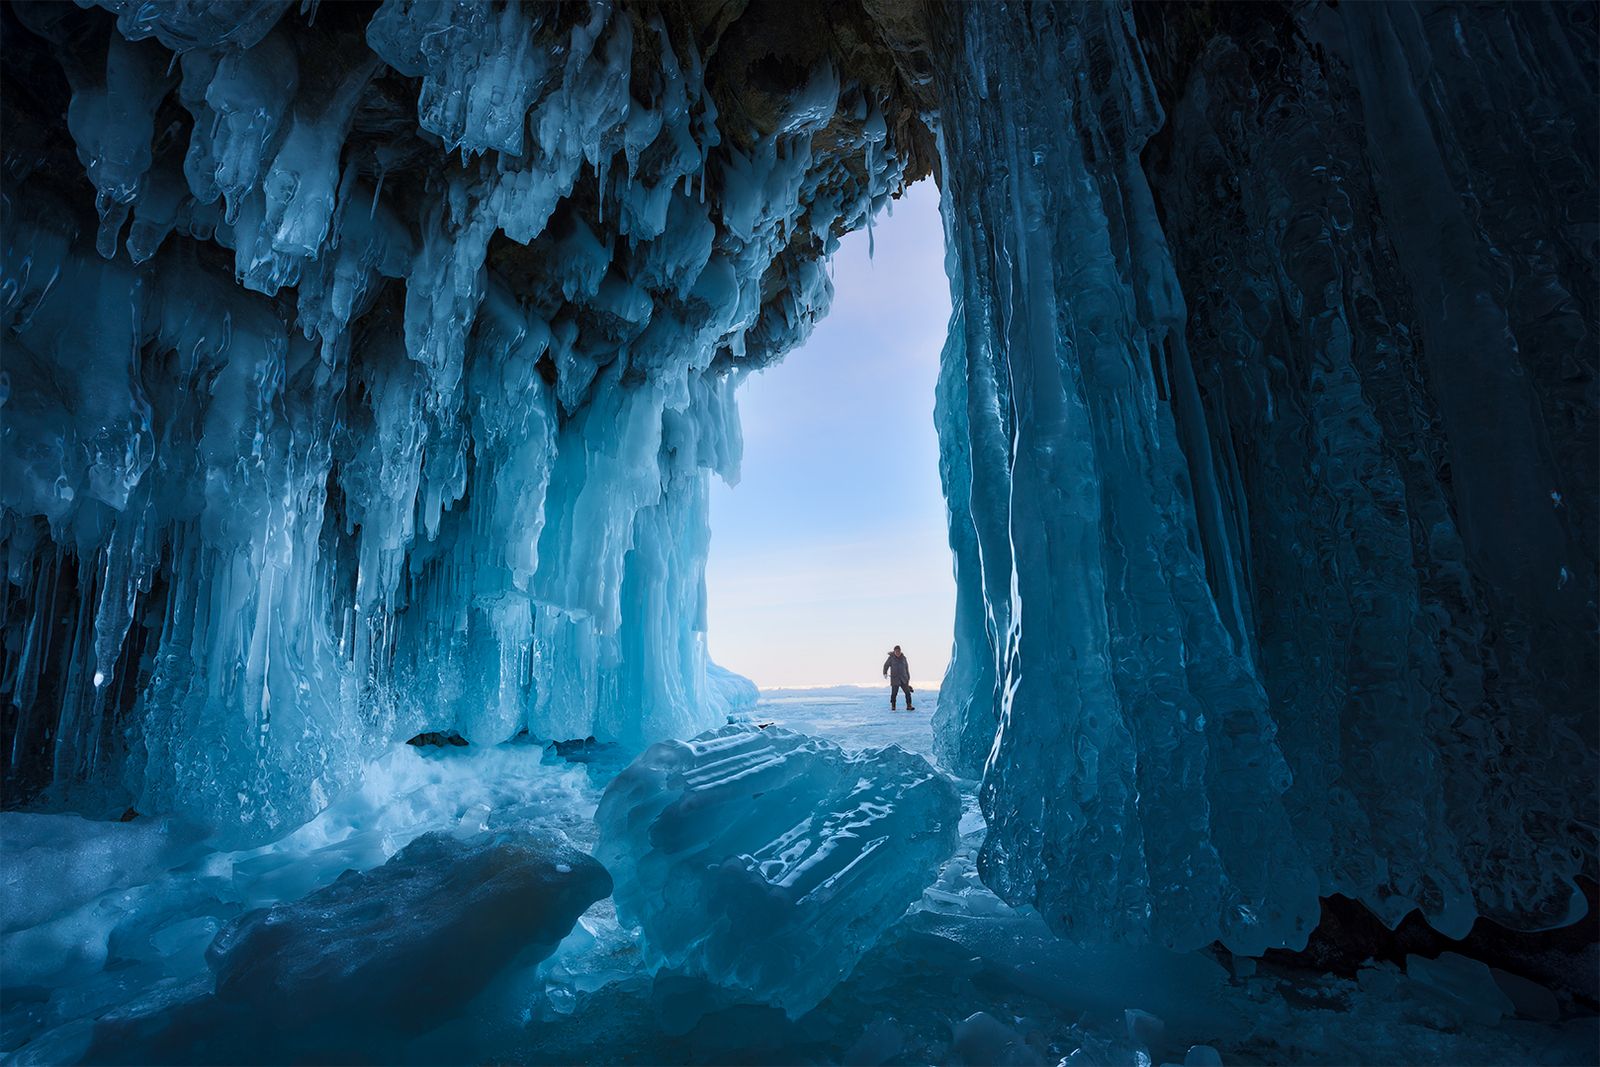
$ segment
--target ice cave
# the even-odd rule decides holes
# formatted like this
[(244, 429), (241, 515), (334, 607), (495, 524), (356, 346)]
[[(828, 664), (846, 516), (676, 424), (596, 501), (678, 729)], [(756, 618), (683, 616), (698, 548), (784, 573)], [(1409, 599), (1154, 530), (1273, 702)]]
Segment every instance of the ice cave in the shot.
[[(0, 558), (0, 1064), (189, 1064), (1592, 1064), (1600, 1060), (1600, 610), (1600, 14), (1592, 1), (1138, 0), (5, 0), (0, 6)], [(709, 651), (710, 484), (739, 476), (741, 382), (803, 344), (834, 296), (829, 257), (921, 181), (937, 186), (951, 311), (932, 409), (956, 598), (950, 665), (918, 726), (882, 744), (782, 708)]]

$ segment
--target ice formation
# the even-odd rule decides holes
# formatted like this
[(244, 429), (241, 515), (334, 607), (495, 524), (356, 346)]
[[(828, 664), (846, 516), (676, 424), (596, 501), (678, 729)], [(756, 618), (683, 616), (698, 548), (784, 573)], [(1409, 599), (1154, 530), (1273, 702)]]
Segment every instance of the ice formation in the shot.
[(929, 47), (954, 314), (939, 387), (938, 418), (959, 590), (955, 661), (942, 689), (941, 750), (950, 765), (984, 776), (984, 880), (1010, 902), (1035, 904), (1062, 934), (1200, 947), (1218, 939), (1241, 953), (1304, 943), (1324, 894), (1355, 896), (1392, 925), (1416, 908), (1439, 930), (1461, 936), (1480, 914), (1520, 929), (1562, 925), (1584, 911), (1573, 877), (1595, 877), (1596, 659), (1595, 31), (1572, 7), (1360, 4), (1238, 8), (1201, 17), (1185, 6), (952, 5), (936, 23)]
[(954, 786), (920, 756), (893, 746), (848, 755), (829, 741), (771, 727), (735, 723), (685, 742), (669, 741), (652, 746), (610, 784), (595, 815), (601, 834), (596, 854), (614, 876), (619, 917), (640, 924), (648, 957), (660, 968), (704, 978), (776, 1006), (798, 1018), (822, 1000), (931, 881), (954, 848), (961, 807)]
[[(219, 852), (198, 827), (170, 817), (107, 821), (29, 812), (0, 814), (0, 866), (5, 922), (0, 929), (0, 967), (5, 977), (5, 1051), (26, 1047), (26, 1062), (76, 1062), (91, 1043), (114, 1047), (150, 1030), (180, 1036), (186, 1031), (172, 1011), (213, 991), (215, 982), (205, 955), (219, 931), (243, 913), (302, 898), (348, 872), (378, 868), (421, 834), (440, 830), (468, 838), (507, 833), (590, 842), (595, 797), (578, 767), (542, 766), (542, 747), (523, 744), (433, 751), (399, 744), (365, 766), (362, 782), (296, 831), (263, 846)], [(201, 1004), (196, 1022), (208, 1031), (219, 1018)], [(146, 1059), (184, 1060), (169, 1050)], [(105, 1027), (88, 1027), (87, 1022), (105, 1017)], [(215, 1049), (206, 1062), (226, 1057)]]
[[(1527, 930), (1577, 918), (1579, 876), (1596, 877), (1597, 394), (1595, 20), (1590, 5), (11, 2), (1, 7), (0, 752), (7, 807), (6, 981), (43, 997), (7, 1017), (7, 1042), (92, 1019), (136, 985), (192, 980), (200, 952), (245, 905), (293, 900), (431, 828), (487, 829), (509, 805), (505, 780), (435, 828), (393, 767), (435, 766), (394, 746), (425, 733), (469, 742), (463, 765), (506, 776), (514, 740), (593, 739), (626, 754), (719, 726), (754, 687), (706, 661), (707, 481), (736, 476), (740, 378), (798, 343), (826, 308), (838, 238), (911, 181), (936, 170), (943, 204), (954, 310), (935, 410), (957, 573), (955, 654), (936, 720), (941, 760), (975, 780), (986, 830), (916, 914), (982, 907), (1070, 943), (1295, 948), (1342, 893), (1393, 925), (1413, 910), (1448, 935), (1482, 918)], [(981, 953), (962, 930), (892, 926), (946, 847), (891, 832), (846, 921), (820, 898), (768, 894), (759, 867), (779, 832), (844, 808), (852, 766), (894, 802), (862, 819), (946, 825), (950, 796), (914, 760), (731, 728), (719, 742), (667, 743), (619, 780), (603, 815), (619, 908), (644, 928), (652, 968), (684, 968), (794, 1012), (867, 988), (904, 960), (929, 964), (940, 982)], [(1455, 1026), (1476, 1011), (1549, 1013), (1539, 995), (1454, 960), (1363, 975), (1367, 1011), (1394, 1001)], [(725, 784), (762, 824), (703, 828), (673, 763), (729, 746), (790, 774), (795, 798)], [(1034, 1055), (1031, 1030), (960, 1016), (972, 1055)], [(777, 900), (758, 945), (736, 959), (727, 942)], [(776, 976), (762, 953), (784, 944), (816, 965)], [(750, 855), (669, 879), (651, 863)], [(717, 900), (749, 899), (727, 928), (700, 921)], [(862, 839), (824, 824), (834, 860)], [(684, 824), (688, 841), (648, 840), (646, 826)], [(35, 886), (63, 878), (63, 898), (42, 904)]]
[(140, 1059), (164, 1062), (339, 1062), (394, 1051), (466, 1004), (514, 960), (523, 965), (550, 955), (585, 909), (610, 891), (610, 878), (593, 858), (571, 846), (561, 835), (502, 832), (465, 839), (438, 831), (419, 836), (371, 872), (347, 871), (333, 883), (294, 902), (250, 911), (222, 927), (206, 952), (210, 974), (157, 992), (102, 1015), (77, 1044), (48, 1042), (34, 1052), (93, 1062), (124, 1061), (132, 1049)]
[(537, 959), (550, 954), (589, 905), (610, 893), (610, 879), (597, 861), (558, 838), (503, 833), (465, 841), (440, 831), (418, 837), (379, 868), (364, 873), (348, 872), (329, 886), (298, 901), (247, 913), (221, 930), (207, 952), (215, 978), (215, 994), (167, 1013), (173, 1030), (204, 1026), (220, 1060), (235, 1060), (252, 1045), (251, 1059), (327, 1059), (372, 1052), (375, 1041), (410, 1038), (433, 1027), (439, 1016), (458, 1010), (515, 958)]
[[(753, 699), (754, 687), (708, 667), (705, 648), (708, 476), (736, 477), (740, 440), (732, 393), (741, 376), (803, 339), (831, 295), (823, 257), (907, 179), (909, 149), (888, 132), (881, 93), (810, 40), (793, 84), (740, 79), (767, 54), (762, 25), (671, 19), (647, 6), (386, 2), (372, 12), (350, 5), (107, 3), (109, 12), (30, 2), (7, 6), (8, 95), (18, 110), (64, 108), (70, 145), (29, 120), (7, 139), (3, 291), (7, 325), (0, 528), (7, 567), (4, 772), (13, 803), (41, 793), (110, 811), (184, 812), (242, 840), (263, 840), (316, 814), (386, 744), (432, 729), (488, 744), (518, 735), (644, 743), (697, 733)], [(706, 55), (717, 51), (721, 82), (707, 83)]]

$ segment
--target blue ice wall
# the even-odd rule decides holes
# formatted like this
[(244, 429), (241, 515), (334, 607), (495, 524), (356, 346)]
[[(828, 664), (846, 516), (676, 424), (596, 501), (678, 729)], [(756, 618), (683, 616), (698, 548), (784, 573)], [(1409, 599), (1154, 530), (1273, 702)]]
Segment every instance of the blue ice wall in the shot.
[(984, 879), (1010, 901), (1035, 903), (1059, 932), (1196, 947), (1219, 939), (1238, 952), (1302, 943), (1323, 894), (1348, 893), (1393, 923), (1416, 907), (1441, 931), (1462, 935), (1479, 914), (1528, 929), (1575, 919), (1574, 875), (1596, 873), (1596, 98), (1594, 21), (1569, 5), (1206, 7), (1077, 6), (991, 4), (949, 8), (934, 26), (945, 215), (956, 309), (938, 397), (959, 589), (955, 661), (940, 696), (943, 758), (984, 778)]
[[(99, 7), (22, 3), (6, 7), (5, 378), (0, 530), (7, 565), (3, 683), (11, 802), (42, 790), (94, 810), (189, 813), (250, 839), (302, 821), (348, 784), (375, 747), (428, 730), (457, 730), (471, 742), (595, 736), (636, 745), (713, 726), (754, 689), (706, 669), (707, 478), (738, 471), (737, 380), (802, 339), (831, 297), (825, 255), (903, 184), (908, 152), (889, 130), (882, 100), (810, 37), (781, 72), (792, 81), (744, 88), (733, 60), (769, 57), (755, 29), (666, 16), (648, 6), (385, 2), (382, 6), (107, 2)], [(705, 55), (722, 49), (722, 88), (708, 87)]]
[[(1195, 57), (1157, 182), (1185, 291), (1191, 293), (1192, 426), (1231, 436), (1194, 475), (1217, 485), (1218, 498), (1247, 501), (1231, 533), (1207, 538), (1208, 565), (1219, 564), (1224, 539), (1241, 544), (1228, 587), (1250, 591), (1254, 652), (1296, 781), (1285, 798), (1324, 887), (1359, 895), (1391, 923), (1416, 906), (1445, 932), (1464, 933), (1477, 913), (1517, 926), (1555, 925), (1571, 917), (1570, 876), (1594, 873), (1597, 701), (1595, 641), (1597, 436), (1595, 256), (1597, 139), (1595, 27), (1572, 5), (1348, 7), (1307, 20), (1295, 48), (1278, 49), (1279, 32), (1246, 20)], [(1251, 176), (1224, 208), (1237, 226), (1198, 225), (1220, 207), (1215, 181), (1222, 158)], [(1268, 41), (1279, 59), (1250, 63)]]
[[(1133, 936), (1194, 948), (1221, 937), (1245, 952), (1303, 938), (1317, 919), (1316, 881), (1279, 797), (1291, 778), (1267, 713), (1267, 696), (1216, 609), (1200, 552), (1184, 455), (1171, 405), (1159, 402), (1152, 356), (1183, 323), (1181, 298), (1137, 151), (1162, 121), (1129, 16), (1118, 7), (1042, 8), (976, 6), (956, 10), (941, 129), (947, 213), (963, 333), (951, 341), (941, 404), (966, 415), (940, 430), (971, 441), (969, 507), (979, 568), (962, 570), (961, 582), (996, 578), (981, 625), (992, 635), (1000, 728), (974, 700), (965, 725), (993, 737), (981, 797), (991, 830), (980, 860), (986, 882), (1006, 899), (1035, 903), (1061, 932), (1085, 939)], [(1005, 72), (1022, 54), (1057, 92), (1044, 93)]]

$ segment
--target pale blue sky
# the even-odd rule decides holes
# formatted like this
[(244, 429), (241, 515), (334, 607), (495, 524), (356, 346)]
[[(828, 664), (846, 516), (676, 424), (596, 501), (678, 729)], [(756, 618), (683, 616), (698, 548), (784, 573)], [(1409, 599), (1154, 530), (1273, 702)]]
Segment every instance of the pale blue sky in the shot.
[(950, 310), (936, 186), (924, 180), (873, 222), (874, 255), (869, 259), (866, 231), (845, 237), (833, 261), (833, 307), (804, 346), (789, 353), (782, 364), (752, 376), (739, 391), (745, 447), (741, 483), (732, 490), (714, 478), (711, 505), (712, 544), (708, 569), (709, 644), (713, 660), (767, 687), (879, 682), (884, 653), (895, 643), (905, 647), (917, 688), (936, 688), (949, 658), (955, 595), (932, 414), (938, 366)]

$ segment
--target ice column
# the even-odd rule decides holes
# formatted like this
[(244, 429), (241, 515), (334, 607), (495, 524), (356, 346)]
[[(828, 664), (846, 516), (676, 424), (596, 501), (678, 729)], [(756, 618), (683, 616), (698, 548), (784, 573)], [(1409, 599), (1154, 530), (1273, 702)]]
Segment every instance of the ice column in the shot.
[(942, 45), (949, 60), (940, 87), (944, 198), (956, 316), (940, 387), (941, 438), (962, 593), (953, 683), (972, 687), (942, 695), (967, 710), (946, 720), (945, 747), (967, 764), (989, 747), (981, 798), (990, 829), (979, 863), (985, 880), (1005, 898), (1037, 906), (1056, 929), (1072, 937), (1149, 939), (1188, 949), (1220, 939), (1241, 952), (1302, 942), (1317, 914), (1316, 879), (1290, 828), (1281, 797), (1290, 780), (1251, 662), (1218, 612), (1205, 576), (1187, 467), (1160, 371), (1163, 346), (1183, 322), (1183, 306), (1137, 155), (1162, 120), (1129, 18), (1119, 8), (975, 5), (951, 10)]
[(1347, 893), (1393, 924), (1414, 910), (1456, 937), (1481, 916), (1526, 929), (1571, 922), (1582, 908), (1573, 880), (1595, 864), (1596, 387), (1592, 220), (1567, 208), (1594, 202), (1595, 34), (1560, 6), (1252, 8), (1200, 29), (1172, 10), (994, 5), (952, 9), (934, 27), (946, 225), (956, 311), (937, 408), (959, 590), (955, 660), (941, 697), (940, 748), (952, 766), (984, 776), (984, 878), (1006, 898), (1036, 904), (1061, 933), (1253, 950), (1302, 940), (1320, 894)]

